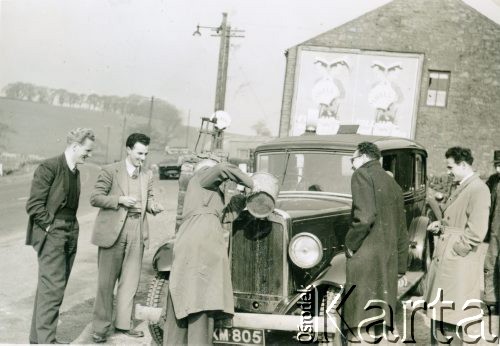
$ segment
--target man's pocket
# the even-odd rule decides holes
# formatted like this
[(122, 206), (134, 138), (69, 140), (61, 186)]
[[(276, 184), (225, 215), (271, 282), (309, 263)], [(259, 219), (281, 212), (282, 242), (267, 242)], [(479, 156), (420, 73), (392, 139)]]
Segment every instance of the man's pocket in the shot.
[[(47, 235), (47, 233), (44, 229), (39, 226), (35, 224), (33, 225), (32, 234), (32, 245), (36, 252), (39, 253), (42, 249), (45, 243)], [(50, 229), (52, 226), (51, 224)]]

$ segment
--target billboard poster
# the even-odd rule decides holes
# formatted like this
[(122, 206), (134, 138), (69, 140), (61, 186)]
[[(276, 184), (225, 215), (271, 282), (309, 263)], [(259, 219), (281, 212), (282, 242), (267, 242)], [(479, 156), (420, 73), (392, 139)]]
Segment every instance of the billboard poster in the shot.
[(422, 69), (423, 55), (417, 54), (330, 48), (301, 46), (298, 51), (295, 80), (295, 87), (292, 106), (290, 135), (301, 135), (308, 126), (315, 126), (317, 134), (336, 134), (340, 125), (354, 124), (359, 125), (358, 133), (363, 134), (384, 135), (414, 139), (417, 108)]

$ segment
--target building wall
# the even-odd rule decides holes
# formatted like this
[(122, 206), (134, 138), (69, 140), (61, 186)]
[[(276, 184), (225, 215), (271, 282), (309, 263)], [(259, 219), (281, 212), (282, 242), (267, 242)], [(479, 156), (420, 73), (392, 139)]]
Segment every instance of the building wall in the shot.
[(250, 158), (250, 151), (254, 149), (258, 146), (268, 141), (274, 139), (270, 137), (258, 136), (254, 136), (250, 138), (247, 136), (243, 136), (239, 137), (234, 135), (228, 138), (226, 137), (224, 141), (224, 150), (229, 153), (229, 158), (239, 159), (246, 160)]
[[(297, 53), (297, 49), (300, 45), (424, 54), (421, 88), (417, 116), (416, 140), (425, 146), (429, 152), (429, 173), (439, 174), (445, 172), (444, 153), (449, 146), (460, 145), (470, 147), (475, 158), (475, 164), (481, 174), (486, 175), (493, 171), (491, 163), (494, 149), (500, 149), (500, 26), (459, 0), (395, 0), (390, 3), (339, 27), (318, 36), (288, 50), (280, 126), (280, 136), (286, 136), (289, 130), (294, 84)], [(447, 108), (430, 107), (426, 105), (429, 70), (451, 71)]]

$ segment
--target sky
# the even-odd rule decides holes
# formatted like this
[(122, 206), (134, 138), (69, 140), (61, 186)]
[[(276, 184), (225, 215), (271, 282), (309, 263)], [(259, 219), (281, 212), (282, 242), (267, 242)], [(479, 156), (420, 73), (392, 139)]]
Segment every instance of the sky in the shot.
[[(262, 119), (275, 136), (278, 130), (286, 60), (284, 54), (286, 49), (360, 16), (385, 4), (391, 0), (155, 0), (0, 0), (0, 88), (11, 82), (20, 81), (87, 94), (93, 93), (124, 96), (135, 94), (162, 98), (178, 108), (185, 124), (189, 117), (191, 126), (199, 126), (201, 117), (212, 115), (214, 107), (219, 38), (211, 36), (211, 30), (202, 30), (202, 36), (192, 36), (197, 24), (216, 27), (220, 25), (223, 11), (228, 13), (228, 20), (233, 29), (245, 30), (243, 38), (231, 38), (225, 110), (230, 114), (233, 121), (229, 131), (245, 134), (253, 134), (251, 126)], [(496, 22), (500, 24), (500, 0), (466, 0), (465, 2)]]

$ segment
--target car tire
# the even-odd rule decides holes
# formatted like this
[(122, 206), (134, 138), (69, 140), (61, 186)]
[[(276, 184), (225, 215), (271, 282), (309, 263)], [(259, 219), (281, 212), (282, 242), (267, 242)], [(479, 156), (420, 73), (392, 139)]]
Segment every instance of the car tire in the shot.
[[(328, 307), (329, 307), (333, 300), (335, 296), (341, 292), (339, 288), (334, 286), (328, 286), (322, 298), (319, 314), (320, 318), (324, 316)], [(345, 340), (343, 340), (338, 331), (334, 334), (327, 334), (327, 339), (328, 340), (324, 339), (324, 334), (319, 336), (323, 340), (318, 340), (321, 345), (336, 346), (341, 346), (346, 345)], [(342, 330), (342, 321), (339, 315), (336, 319), (337, 326), (339, 326)], [(342, 309), (340, 309), (339, 313), (342, 314)], [(337, 302), (340, 303), (340, 301)]]
[[(149, 307), (162, 308), (164, 312), (166, 308), (166, 301), (168, 289), (168, 273), (163, 272), (159, 272), (151, 281), (148, 293), (146, 304)], [(163, 325), (165, 321), (164, 314), (162, 314), (162, 317), (158, 323), (154, 322), (149, 322), (148, 327), (153, 340), (157, 345), (162, 345), (163, 341)]]

